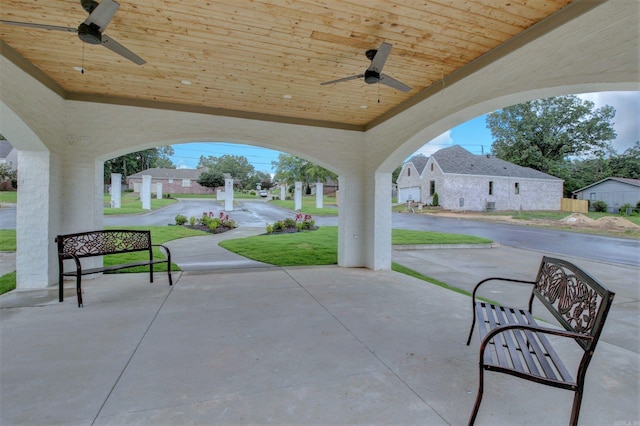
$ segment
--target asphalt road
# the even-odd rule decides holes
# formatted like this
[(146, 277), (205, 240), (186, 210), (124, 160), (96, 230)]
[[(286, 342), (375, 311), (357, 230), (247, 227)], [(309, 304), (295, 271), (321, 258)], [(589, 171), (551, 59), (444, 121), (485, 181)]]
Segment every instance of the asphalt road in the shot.
[[(393, 228), (437, 231), (473, 235), (488, 238), (503, 245), (618, 264), (640, 267), (640, 241), (525, 226), (493, 223), (420, 215), (393, 213)], [(105, 216), (104, 226), (162, 225), (173, 224), (177, 215), (201, 217), (203, 212), (213, 211), (217, 215), (222, 207), (218, 202), (196, 199), (182, 201), (161, 210), (141, 215)], [(228, 215), (241, 226), (252, 227), (263, 227), (267, 224), (291, 216), (291, 211), (273, 205), (262, 200), (238, 200), (241, 205)], [(0, 229), (15, 229), (15, 208), (0, 208)], [(336, 226), (338, 222), (337, 217), (316, 217), (313, 218), (319, 226)]]

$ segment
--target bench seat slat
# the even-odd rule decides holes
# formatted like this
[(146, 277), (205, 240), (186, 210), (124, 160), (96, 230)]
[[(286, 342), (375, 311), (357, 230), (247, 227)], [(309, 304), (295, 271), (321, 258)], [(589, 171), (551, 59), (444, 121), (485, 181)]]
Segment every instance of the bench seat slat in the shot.
[[(544, 374), (542, 377), (554, 380), (558, 380), (553, 367), (548, 362), (546, 347), (551, 346), (545, 336), (529, 331), (524, 332), (527, 338), (527, 342), (531, 345), (531, 353), (535, 355), (543, 370)], [(532, 324), (537, 325), (537, 324), (529, 312), (517, 312), (516, 315), (525, 315), (526, 317)]]
[[(151, 264), (167, 263), (167, 260), (155, 260), (151, 261), (147, 260), (145, 261), (135, 262), (126, 264), (110, 265), (108, 266), (84, 269), (81, 271), (81, 275), (88, 275), (97, 273), (106, 272), (129, 268), (134, 267), (143, 266), (147, 266)], [(76, 269), (72, 271), (64, 272), (62, 276), (78, 276)]]
[[(508, 351), (514, 369), (525, 372), (528, 371), (523, 365), (521, 361), (522, 352), (526, 352), (526, 350), (521, 351), (521, 349), (514, 341), (514, 334), (511, 330), (503, 334), (507, 343)], [(513, 309), (506, 309), (498, 305), (495, 310), (497, 316), (501, 324), (506, 325), (512, 323), (513, 315)]]

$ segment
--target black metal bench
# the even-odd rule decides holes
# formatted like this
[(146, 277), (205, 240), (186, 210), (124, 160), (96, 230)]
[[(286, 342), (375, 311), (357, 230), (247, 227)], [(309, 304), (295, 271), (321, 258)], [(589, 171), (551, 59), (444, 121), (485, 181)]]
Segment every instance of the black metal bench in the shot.
[[(59, 281), (59, 302), (63, 301), (64, 276), (75, 276), (78, 306), (83, 307), (81, 284), (81, 276), (86, 275), (114, 271), (127, 268), (142, 266), (150, 266), (150, 282), (153, 283), (153, 265), (167, 263), (169, 284), (172, 285), (171, 266), (171, 255), (169, 249), (163, 245), (155, 245), (151, 243), (150, 231), (140, 230), (100, 230), (64, 235), (58, 235), (55, 240), (58, 247)], [(146, 251), (150, 254), (148, 260), (122, 264), (83, 269), (80, 260), (82, 258), (133, 252)], [(153, 259), (152, 247), (160, 247), (165, 251), (167, 259)], [(73, 259), (75, 263), (75, 270), (64, 272), (64, 259)]]
[[(480, 281), (473, 290), (473, 319), (467, 343), (469, 345), (477, 321), (482, 341), (479, 351), (479, 388), (469, 425), (474, 424), (482, 400), (484, 375), (484, 370), (504, 373), (528, 380), (574, 392), (574, 399), (570, 421), (570, 425), (576, 425), (578, 421), (586, 372), (599, 338), (614, 296), (613, 292), (608, 290), (594, 278), (570, 262), (545, 256), (541, 262), (536, 280), (530, 281), (493, 277)], [(490, 281), (500, 281), (532, 285), (532, 290), (527, 309), (510, 308), (478, 300), (476, 296), (479, 287)], [(574, 378), (546, 336), (560, 336), (575, 341), (583, 351)], [(563, 329), (541, 326), (533, 319), (532, 306), (535, 297), (545, 306)]]

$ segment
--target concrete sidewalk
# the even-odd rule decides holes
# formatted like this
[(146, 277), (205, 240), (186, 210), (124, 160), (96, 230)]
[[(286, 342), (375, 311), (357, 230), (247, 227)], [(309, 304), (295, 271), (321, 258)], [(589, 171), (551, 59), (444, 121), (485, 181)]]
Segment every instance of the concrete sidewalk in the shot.
[[(63, 304), (57, 302), (57, 289), (8, 293), (0, 297), (0, 424), (7, 424), (167, 424), (466, 424), (477, 389), (477, 335), (468, 348), (465, 343), (471, 318), (470, 297), (394, 272), (334, 267), (272, 267), (257, 263), (240, 269), (222, 267), (221, 261), (241, 262), (216, 244), (223, 235), (184, 240), (171, 248), (179, 265), (184, 254), (203, 256), (174, 275), (174, 286), (169, 288), (165, 274), (156, 274), (155, 284), (148, 283), (148, 274), (116, 274), (83, 282), (85, 308), (77, 309), (73, 285), (70, 281)], [(618, 294), (588, 373), (580, 425), (629, 424), (640, 421), (640, 382), (638, 270), (569, 259), (586, 268)], [(394, 261), (460, 288), (470, 288), (481, 278), (496, 275), (533, 277), (542, 254), (505, 247), (490, 249), (461, 249), (394, 251)], [(571, 408), (572, 393), (489, 372), (477, 424), (567, 425)], [(570, 355), (576, 350), (572, 344), (561, 350)], [(496, 290), (490, 296), (496, 299), (504, 295)]]
[[(468, 348), (465, 342), (471, 317), (469, 297), (397, 273), (335, 267), (265, 268), (184, 272), (177, 275), (172, 288), (159, 273), (154, 284), (148, 283), (146, 274), (107, 275), (85, 283), (85, 308), (77, 309), (71, 282), (65, 302), (58, 304), (55, 290), (41, 292), (37, 298), (22, 291), (0, 297), (0, 335), (2, 362), (0, 368), (0, 424), (336, 424), (465, 424), (474, 400), (477, 384), (477, 337)], [(619, 326), (609, 321), (587, 376), (581, 419), (581, 425), (600, 425), (639, 421), (638, 405), (639, 353), (609, 342)], [(477, 424), (568, 424), (572, 393), (489, 373)]]

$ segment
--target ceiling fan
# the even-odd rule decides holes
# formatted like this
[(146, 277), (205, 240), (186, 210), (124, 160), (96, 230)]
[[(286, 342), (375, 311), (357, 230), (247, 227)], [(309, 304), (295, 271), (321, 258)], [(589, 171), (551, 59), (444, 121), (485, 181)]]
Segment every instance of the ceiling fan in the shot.
[(120, 4), (113, 0), (103, 0), (99, 3), (93, 0), (80, 0), (81, 5), (89, 14), (86, 20), (80, 24), (77, 28), (15, 21), (0, 20), (1, 24), (20, 26), (41, 29), (61, 31), (76, 33), (82, 41), (91, 44), (101, 44), (114, 52), (139, 65), (147, 62), (123, 46), (107, 35), (103, 33), (118, 9)]
[(363, 78), (366, 84), (372, 84), (381, 83), (406, 93), (412, 89), (403, 83), (387, 75), (382, 73), (382, 69), (386, 61), (392, 47), (392, 45), (383, 41), (378, 49), (367, 50), (365, 54), (371, 63), (364, 73), (321, 83), (321, 85), (326, 85)]

